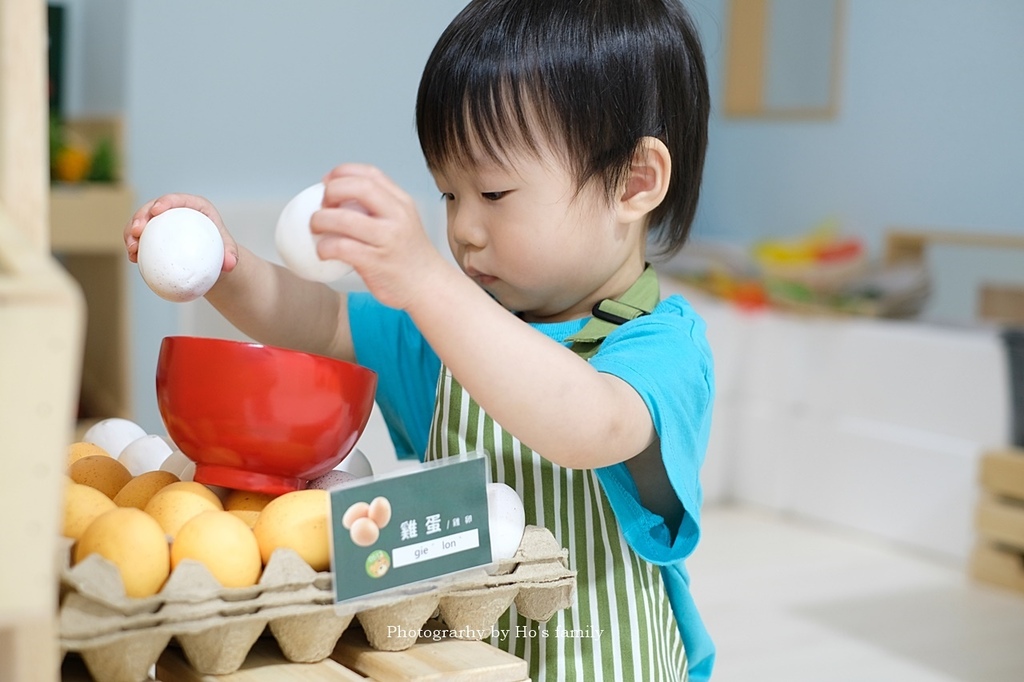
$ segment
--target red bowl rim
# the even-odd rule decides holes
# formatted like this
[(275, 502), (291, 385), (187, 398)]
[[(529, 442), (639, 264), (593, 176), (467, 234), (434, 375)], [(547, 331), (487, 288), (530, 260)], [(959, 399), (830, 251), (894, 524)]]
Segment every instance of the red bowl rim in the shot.
[(363, 371), (370, 374), (377, 375), (376, 371), (358, 363), (323, 354), (253, 341), (214, 337), (207, 337), (195, 335), (169, 335), (164, 337), (161, 342), (161, 347), (165, 344), (195, 344), (229, 346), (255, 350), (260, 349), (287, 355), (297, 354), (336, 363), (347, 365), (358, 371)]

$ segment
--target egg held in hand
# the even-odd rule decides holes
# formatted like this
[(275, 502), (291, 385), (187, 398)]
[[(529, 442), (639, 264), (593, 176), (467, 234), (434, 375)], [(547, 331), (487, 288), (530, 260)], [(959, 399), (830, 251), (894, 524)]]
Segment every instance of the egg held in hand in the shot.
[(138, 264), (141, 275), (149, 287), (162, 298), (175, 302), (188, 302), (202, 297), (217, 281), (224, 261), (224, 243), (219, 231), (211, 219), (199, 211), (187, 208), (172, 208), (150, 219), (139, 238)]
[[(320, 209), (323, 201), (325, 188), (323, 183), (318, 183), (303, 190), (286, 204), (279, 217), (275, 232), (275, 244), (278, 252), (287, 267), (300, 277), (311, 281), (330, 282), (340, 279), (352, 271), (352, 267), (346, 263), (336, 260), (324, 260), (319, 257), (316, 247), (321, 238), (311, 232), (310, 221), (313, 214)], [(351, 208), (360, 210), (354, 203)]]

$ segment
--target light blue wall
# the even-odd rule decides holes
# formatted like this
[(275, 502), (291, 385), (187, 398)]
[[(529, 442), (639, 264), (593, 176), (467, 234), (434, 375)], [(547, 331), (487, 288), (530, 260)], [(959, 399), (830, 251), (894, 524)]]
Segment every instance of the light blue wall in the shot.
[[(286, 199), (338, 162), (356, 160), (378, 163), (416, 196), (435, 191), (424, 169), (413, 130), (413, 105), (418, 74), (436, 37), (463, 4), (463, 0), (311, 0), (289, 3), (278, 0), (75, 0), (71, 4), (109, 15), (110, 21), (91, 21), (92, 38), (124, 46), (121, 65), (104, 53), (92, 53), (83, 82), (97, 84), (128, 122), (128, 175), (142, 200), (168, 191), (193, 191), (219, 201)], [(1024, 1), (1006, 0), (847, 0), (838, 116), (830, 122), (727, 120), (714, 111), (703, 194), (695, 235), (746, 241), (801, 233), (831, 216), (878, 248), (885, 230), (892, 225), (1024, 233), (1024, 39)], [(160, 337), (178, 331), (177, 308), (153, 296), (133, 271), (134, 398), (139, 422), (149, 429), (160, 429), (151, 379)], [(715, 101), (721, 93), (726, 0), (691, 0), (704, 39)], [(83, 94), (79, 107), (95, 112), (104, 104)]]
[[(894, 225), (996, 232), (1024, 232), (1024, 192), (1019, 188), (1024, 172), (1024, 1), (1002, 0), (847, 0), (842, 54), (839, 112), (834, 120), (820, 122), (713, 119), (699, 232), (748, 239), (800, 233), (828, 216), (837, 216), (848, 229), (879, 245), (884, 231)], [(725, 1), (701, 1), (707, 12), (698, 12), (714, 73), (716, 92), (721, 92)]]
[[(281, 204), (341, 161), (374, 162), (416, 195), (437, 194), (421, 158), (414, 130), (414, 103), (419, 74), (438, 35), (464, 4), (463, 0), (413, 2), (406, 0), (305, 0), (293, 3), (276, 0), (161, 0), (131, 3), (126, 87), (131, 179), (141, 199), (172, 191), (198, 193), (217, 203), (280, 199)], [(176, 306), (156, 298), (133, 270), (133, 397), (138, 421), (150, 430), (161, 429), (152, 380), (161, 337), (179, 332)]]

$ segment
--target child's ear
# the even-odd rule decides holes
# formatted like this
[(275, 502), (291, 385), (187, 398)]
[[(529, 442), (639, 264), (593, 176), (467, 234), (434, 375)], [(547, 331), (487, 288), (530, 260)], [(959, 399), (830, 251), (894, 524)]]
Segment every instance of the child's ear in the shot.
[(667, 194), (671, 173), (671, 156), (665, 144), (659, 139), (652, 137), (644, 137), (640, 141), (634, 154), (622, 192), (617, 201), (617, 211), (622, 222), (633, 222), (642, 219), (662, 202)]

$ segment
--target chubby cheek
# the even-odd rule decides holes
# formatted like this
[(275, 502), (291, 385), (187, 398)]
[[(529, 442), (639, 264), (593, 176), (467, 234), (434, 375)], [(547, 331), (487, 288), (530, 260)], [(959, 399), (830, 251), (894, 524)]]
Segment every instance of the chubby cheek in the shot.
[(447, 231), (447, 241), (450, 252), (457, 262), (461, 265), (463, 261), (462, 256), (463, 256), (464, 248), (458, 244), (454, 238), (450, 229)]

